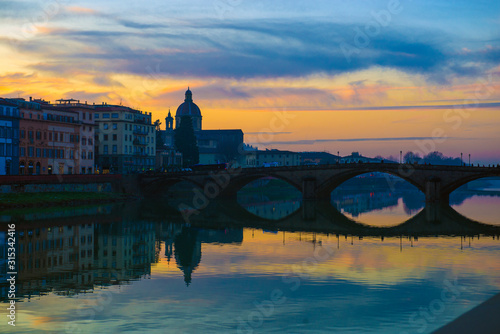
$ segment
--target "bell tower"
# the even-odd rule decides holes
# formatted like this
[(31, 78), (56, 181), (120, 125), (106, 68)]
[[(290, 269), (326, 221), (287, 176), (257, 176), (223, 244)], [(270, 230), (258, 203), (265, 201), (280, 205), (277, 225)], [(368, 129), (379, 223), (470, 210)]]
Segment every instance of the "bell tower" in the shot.
[(166, 130), (169, 131), (173, 131), (174, 121), (173, 117), (171, 115), (170, 108), (169, 111), (168, 115), (165, 119), (166, 123)]

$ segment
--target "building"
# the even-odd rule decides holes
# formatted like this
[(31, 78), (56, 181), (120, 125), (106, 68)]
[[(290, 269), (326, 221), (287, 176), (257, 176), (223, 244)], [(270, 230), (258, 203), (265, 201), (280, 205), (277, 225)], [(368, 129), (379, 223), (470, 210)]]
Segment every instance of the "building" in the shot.
[(96, 156), (96, 163), (101, 173), (111, 173), (126, 174), (136, 172), (140, 172), (154, 169), (156, 156), (156, 141), (155, 128), (152, 122), (152, 114), (133, 109), (128, 107), (115, 105), (109, 105), (104, 103), (101, 105), (95, 105), (94, 118), (97, 125), (95, 134)]
[(266, 166), (264, 167), (285, 166), (296, 166), (300, 165), (301, 161), (301, 157), (299, 153), (295, 152), (280, 150), (273, 149), (271, 150), (267, 149), (264, 151), (247, 151), (245, 155), (246, 159), (246, 167), (259, 167)]
[(381, 160), (376, 158), (373, 158), (365, 157), (359, 154), (359, 152), (352, 152), (352, 154), (348, 156), (342, 157), (340, 159), (340, 163), (377, 163), (381, 162)]
[(340, 157), (336, 155), (331, 154), (327, 152), (301, 152), (301, 164), (304, 165), (324, 165), (335, 164), (340, 162)]
[(167, 170), (171, 166), (182, 166), (183, 162), (181, 153), (176, 151), (173, 147), (166, 147), (162, 149), (157, 147), (156, 158), (155, 169), (158, 170), (163, 170), (163, 169)]
[(86, 174), (92, 174), (95, 170), (95, 161), (94, 142), (95, 130), (94, 107), (93, 105), (88, 105), (87, 102), (81, 104), (79, 100), (69, 99), (61, 99), (56, 101), (58, 104), (52, 105), (62, 110), (67, 110), (78, 113), (78, 118), (81, 124), (80, 135), (80, 149), (75, 159), (79, 159), (79, 169), (75, 173)]
[(0, 99), (0, 175), (14, 175), (18, 174), (19, 168), (19, 110), (18, 106), (4, 99)]
[(80, 161), (79, 157), (81, 124), (79, 113), (52, 105), (48, 102), (43, 100), (34, 100), (30, 97), (29, 101), (19, 98), (7, 100), (17, 105), (20, 113), (19, 128), (19, 175), (60, 174), (75, 174), (80, 172)]
[[(195, 134), (197, 141), (200, 154), (200, 164), (214, 164), (226, 162), (232, 162), (236, 161), (242, 163), (239, 151), (243, 145), (244, 135), (242, 129), (224, 130), (204, 130), (202, 127), (202, 114), (200, 109), (193, 101), (193, 95), (189, 87), (185, 94), (185, 100), (177, 109), (175, 117), (175, 128), (179, 128), (182, 116), (187, 116), (191, 117)], [(160, 132), (166, 147), (175, 147), (174, 136), (174, 124), (172, 115), (169, 110), (169, 113), (165, 120), (166, 122), (166, 130)]]

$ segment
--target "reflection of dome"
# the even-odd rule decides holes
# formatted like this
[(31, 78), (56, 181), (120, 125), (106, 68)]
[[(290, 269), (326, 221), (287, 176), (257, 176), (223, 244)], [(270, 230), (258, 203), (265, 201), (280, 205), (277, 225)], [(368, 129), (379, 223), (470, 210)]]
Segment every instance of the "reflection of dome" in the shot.
[(196, 116), (201, 117), (201, 112), (198, 106), (193, 102), (192, 97), (192, 93), (189, 88), (188, 89), (185, 94), (185, 102), (181, 104), (178, 108), (176, 113), (176, 117), (189, 116)]
[(191, 282), (191, 277), (192, 273), (198, 266), (200, 262), (201, 258), (201, 243), (197, 239), (198, 234), (197, 231), (189, 228), (183, 228), (182, 232), (176, 236), (174, 243), (174, 253), (177, 265), (184, 273), (184, 281), (188, 287)]

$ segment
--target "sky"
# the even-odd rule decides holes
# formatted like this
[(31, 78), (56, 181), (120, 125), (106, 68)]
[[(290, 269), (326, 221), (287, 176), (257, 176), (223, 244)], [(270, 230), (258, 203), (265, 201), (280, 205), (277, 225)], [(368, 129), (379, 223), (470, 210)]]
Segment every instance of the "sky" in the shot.
[(42, 98), (51, 101), (62, 98), (72, 98), (87, 102), (122, 104), (153, 113), (154, 119), (164, 119), (170, 108), (174, 114), (188, 86), (193, 90), (193, 99), (202, 111), (204, 129), (243, 129), (245, 141), (258, 147), (302, 151), (325, 151), (347, 155), (356, 150), (367, 156), (399, 156), (399, 152), (413, 151), (424, 155), (435, 150), (454, 157), (471, 154), (472, 163), (500, 163), (500, 3), (496, 1), (393, 0), (353, 1), (319, 0), (313, 2), (284, 0), (267, 1), (251, 0), (153, 0), (145, 2), (130, 1), (62, 0), (0, 0), (0, 97)]

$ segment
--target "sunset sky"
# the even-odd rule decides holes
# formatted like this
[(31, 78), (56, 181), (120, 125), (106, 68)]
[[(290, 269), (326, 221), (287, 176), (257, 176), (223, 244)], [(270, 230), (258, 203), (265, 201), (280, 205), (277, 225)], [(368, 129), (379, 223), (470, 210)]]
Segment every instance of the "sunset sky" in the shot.
[(474, 163), (500, 163), (500, 1), (393, 0), (353, 1), (319, 0), (312, 2), (283, 0), (268, 1), (250, 0), (153, 0), (147, 1), (47, 0), (0, 0), (0, 97), (42, 98), (52, 101), (61, 98), (73, 98), (92, 103), (119, 103), (153, 113), (153, 119), (164, 119), (170, 107), (173, 113), (183, 100), (185, 91), (190, 85), (194, 100), (203, 112), (203, 129), (241, 128), (245, 133), (245, 141), (261, 148), (273, 148), (299, 151), (316, 150), (347, 155), (354, 151), (367, 155), (399, 156), (399, 151), (418, 151), (421, 155), (437, 149), (449, 156), (471, 155)]

